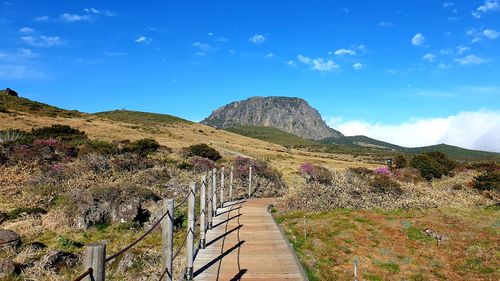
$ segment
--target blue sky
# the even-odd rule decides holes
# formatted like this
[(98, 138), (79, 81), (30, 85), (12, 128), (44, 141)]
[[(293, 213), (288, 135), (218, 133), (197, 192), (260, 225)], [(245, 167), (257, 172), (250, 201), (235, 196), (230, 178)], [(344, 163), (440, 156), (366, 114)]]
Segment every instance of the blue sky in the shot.
[(487, 140), (475, 140), (473, 144), (455, 143), (464, 146), (500, 151), (500, 136), (494, 131), (500, 131), (500, 4), (497, 0), (427, 1), (132, 1), (0, 1), (0, 87), (12, 87), (23, 96), (65, 108), (93, 112), (123, 108), (171, 114), (196, 121), (203, 119), (213, 110), (229, 102), (254, 96), (282, 95), (302, 97), (319, 110), (330, 125), (341, 128), (349, 134), (361, 133), (406, 145), (419, 145), (445, 141), (453, 143), (455, 136), (445, 138), (440, 130), (452, 131), (458, 129), (435, 127), (436, 133), (431, 136), (386, 137), (384, 131), (424, 121), (448, 120), (468, 114), (476, 114), (494, 126), (477, 134), (488, 136)]

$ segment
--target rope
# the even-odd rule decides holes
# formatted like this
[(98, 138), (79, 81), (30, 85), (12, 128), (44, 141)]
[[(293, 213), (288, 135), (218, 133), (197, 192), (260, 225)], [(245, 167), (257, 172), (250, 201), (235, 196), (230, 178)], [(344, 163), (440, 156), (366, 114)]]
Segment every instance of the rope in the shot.
[[(167, 210), (151, 227), (151, 228), (142, 235), (137, 239), (116, 253), (110, 256), (105, 259), (105, 262), (108, 262), (119, 256), (123, 254), (131, 248), (141, 241), (154, 230), (169, 213)], [(181, 203), (174, 208), (174, 210), (181, 206), (186, 202), (190, 195), (191, 191), (188, 194)]]
[(86, 271), (79, 276), (74, 279), (73, 281), (79, 281), (83, 280), (86, 276), (91, 275), (93, 273), (93, 269), (91, 267), (86, 270), (88, 271)]

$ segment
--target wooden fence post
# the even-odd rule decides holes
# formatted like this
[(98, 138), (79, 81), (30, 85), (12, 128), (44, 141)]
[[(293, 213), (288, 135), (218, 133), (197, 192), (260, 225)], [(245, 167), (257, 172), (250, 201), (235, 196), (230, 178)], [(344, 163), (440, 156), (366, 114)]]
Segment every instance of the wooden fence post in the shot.
[(188, 223), (186, 247), (186, 253), (187, 263), (186, 276), (187, 280), (193, 280), (193, 273), (194, 251), (194, 242), (195, 220), (195, 186), (196, 186), (195, 182), (190, 182), (190, 191), (188, 201)]
[(354, 260), (354, 281), (358, 281), (358, 276), (357, 271), (358, 261), (356, 257)]
[(214, 216), (217, 216), (217, 207), (218, 209), (217, 202), (217, 196), (216, 191), (217, 187), (216, 176), (217, 170), (215, 167), (212, 172), (212, 176), (213, 176), (212, 180), (213, 184), (213, 192), (212, 196), (213, 204), (213, 210)]
[(213, 223), (213, 195), (212, 197), (213, 191), (212, 172), (213, 171), (209, 171), (207, 172), (208, 176), (207, 183), (208, 184), (207, 197), (207, 202), (208, 206), (207, 210), (208, 222), (208, 229), (212, 229)]
[(248, 198), (252, 197), (251, 196), (252, 188), (252, 166), (250, 166), (249, 169), (249, 176), (248, 191)]
[(221, 203), (220, 201), (221, 207), (224, 207), (224, 196), (225, 180), (225, 176), (224, 171), (225, 173), (225, 169), (223, 166), (221, 169), (221, 177), (220, 182), (221, 186), (220, 193), (220, 197)]
[(85, 268), (92, 268), (92, 274), (85, 277), (85, 281), (105, 281), (105, 267), (106, 243), (94, 243), (87, 246), (85, 250)]
[(161, 223), (162, 231), (162, 269), (167, 271), (166, 273), (161, 281), (173, 281), (173, 233), (174, 211), (174, 199), (167, 199), (163, 201), (162, 211), (163, 209), (163, 214), (168, 213)]
[(201, 249), (205, 249), (206, 239), (206, 176), (202, 176), (201, 181), (200, 202), (200, 245)]
[(233, 200), (233, 167), (231, 167), (230, 176), (229, 194), (230, 201), (232, 202)]

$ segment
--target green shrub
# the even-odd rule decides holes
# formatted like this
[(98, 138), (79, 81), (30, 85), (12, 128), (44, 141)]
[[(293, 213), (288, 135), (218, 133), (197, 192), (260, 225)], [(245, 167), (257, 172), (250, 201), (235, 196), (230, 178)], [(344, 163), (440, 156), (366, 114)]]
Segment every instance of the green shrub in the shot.
[(129, 146), (130, 151), (138, 154), (142, 156), (146, 156), (152, 153), (157, 151), (160, 147), (160, 145), (156, 140), (148, 138), (144, 138), (146, 139), (141, 139), (130, 143), (130, 148)]
[(473, 181), (473, 186), (474, 188), (482, 191), (489, 190), (500, 191), (500, 171), (496, 170), (498, 171), (487, 171), (475, 177)]
[(7, 220), (19, 218), (22, 214), (30, 215), (41, 214), (46, 214), (47, 212), (45, 209), (36, 207), (34, 208), (27, 208), (21, 207), (23, 208), (17, 208), (7, 213)]
[(8, 108), (3, 107), (5, 106), (0, 105), (0, 113), (7, 113), (10, 112), (6, 109)]
[(88, 140), (79, 150), (79, 154), (84, 154), (95, 153), (103, 155), (112, 155), (118, 153), (118, 149), (117, 145), (106, 141), (96, 140)]
[(396, 168), (398, 169), (405, 168), (407, 166), (408, 162), (405, 156), (403, 155), (397, 155), (394, 159), (394, 163)]
[(373, 188), (373, 191), (379, 193), (388, 193), (398, 195), (402, 195), (403, 191), (400, 187), (400, 185), (397, 181), (393, 180), (390, 176), (382, 174), (377, 174), (371, 179), (370, 184)]
[(348, 171), (359, 176), (364, 177), (370, 176), (374, 174), (374, 171), (363, 167), (351, 167), (347, 169), (349, 170)]
[(73, 141), (80, 141), (88, 139), (85, 132), (72, 128), (67, 125), (61, 125), (57, 124), (49, 127), (45, 127), (34, 129), (32, 129), (31, 134), (34, 138), (41, 139), (56, 139), (62, 141), (68, 142)]
[(189, 147), (189, 151), (192, 156), (197, 156), (210, 159), (210, 160), (215, 161), (216, 161), (222, 158), (222, 157), (218, 151), (211, 147), (206, 144), (195, 144), (197, 145), (192, 145)]
[(440, 152), (430, 152), (428, 153), (421, 154), (414, 156), (410, 162), (410, 166), (418, 169), (422, 177), (423, 177), (427, 180), (431, 180), (434, 178), (440, 178), (444, 175), (449, 175), (456, 165), (455, 162), (448, 158), (444, 153)]
[(190, 163), (186, 161), (183, 161), (179, 163), (178, 162), (177, 166), (179, 169), (186, 170), (191, 170), (193, 167), (194, 166)]

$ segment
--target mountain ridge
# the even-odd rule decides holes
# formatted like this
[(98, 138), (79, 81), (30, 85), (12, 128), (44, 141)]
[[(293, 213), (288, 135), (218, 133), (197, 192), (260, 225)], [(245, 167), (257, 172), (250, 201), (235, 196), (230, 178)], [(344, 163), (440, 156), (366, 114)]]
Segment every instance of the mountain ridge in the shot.
[(217, 128), (229, 128), (237, 125), (260, 126), (274, 127), (283, 131), (294, 134), (303, 138), (308, 139), (318, 140), (329, 137), (336, 138), (343, 137), (342, 133), (330, 128), (322, 118), (319, 112), (308, 104), (304, 99), (296, 97), (273, 96), (265, 97), (255, 96), (247, 99), (229, 103), (215, 110), (206, 118), (199, 123)]

